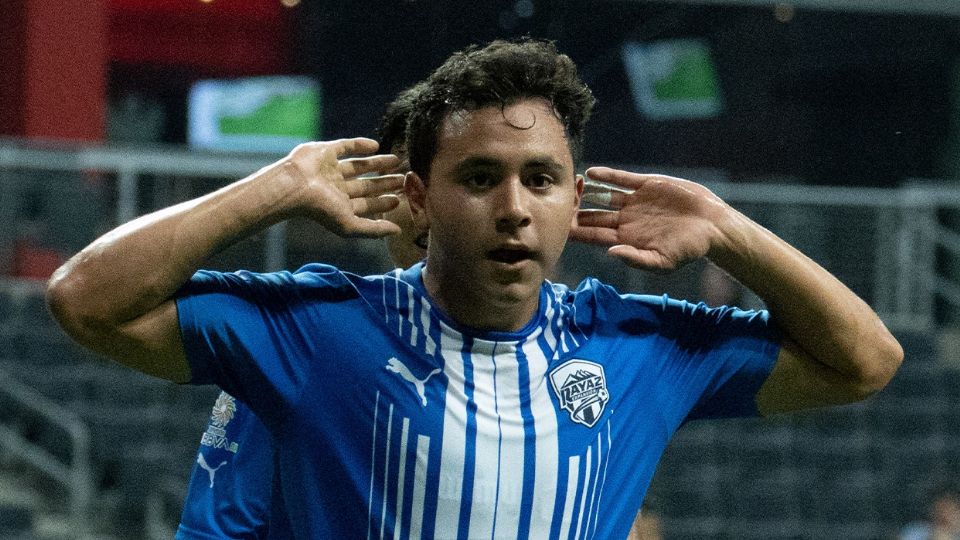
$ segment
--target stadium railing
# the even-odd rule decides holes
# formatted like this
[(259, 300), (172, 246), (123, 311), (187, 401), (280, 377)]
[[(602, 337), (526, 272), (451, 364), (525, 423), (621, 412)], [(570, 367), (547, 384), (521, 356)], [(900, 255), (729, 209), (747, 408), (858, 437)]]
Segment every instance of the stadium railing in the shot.
[[(68, 506), (72, 529), (81, 538), (89, 529), (89, 505), (94, 493), (92, 473), (90, 462), (90, 430), (79, 417), (20, 382), (4, 370), (0, 370), (0, 395), (11, 400), (30, 417), (29, 431), (34, 434), (47, 429), (55, 430), (66, 434), (69, 442), (69, 456), (61, 456), (21, 433), (14, 427), (16, 423), (8, 420), (0, 423), (0, 446), (11, 456), (65, 488), (68, 495)], [(37, 419), (43, 424), (37, 425)]]
[[(908, 181), (893, 189), (774, 183), (703, 182), (734, 206), (793, 243), (836, 274), (870, 302), (892, 328), (927, 329), (960, 311), (960, 222), (952, 216), (960, 216), (960, 187), (945, 183)], [(66, 146), (0, 138), (0, 202), (0, 221), (13, 224), (25, 214), (21, 200), (35, 201), (44, 197), (31, 190), (44, 190), (66, 200), (57, 204), (78, 204), (98, 207), (87, 235), (70, 230), (71, 243), (56, 246), (63, 252), (74, 252), (111, 225), (121, 224), (143, 213), (206, 192), (233, 179), (241, 178), (279, 158), (273, 154), (221, 154), (192, 151), (177, 147)], [(250, 263), (255, 269), (272, 270), (286, 267), (290, 262), (287, 255), (288, 234), (283, 223), (269, 229), (257, 247), (263, 251)], [(0, 233), (0, 257), (12, 251), (13, 232)], [(75, 229), (78, 223), (63, 220), (52, 225), (59, 229)], [(70, 190), (80, 183), (97, 185), (95, 192)], [(45, 209), (56, 222), (56, 204)], [(43, 208), (32, 211), (43, 218)], [(690, 179), (697, 181), (695, 169)]]

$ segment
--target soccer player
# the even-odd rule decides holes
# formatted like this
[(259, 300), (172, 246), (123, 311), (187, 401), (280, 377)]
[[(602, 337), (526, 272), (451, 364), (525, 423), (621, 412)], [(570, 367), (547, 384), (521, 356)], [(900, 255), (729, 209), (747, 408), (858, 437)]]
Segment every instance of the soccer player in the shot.
[[(226, 392), (221, 392), (214, 404), (192, 471), (180, 523), (175, 538), (179, 540), (204, 540), (228, 538), (268, 538), (273, 490), (274, 454), (269, 432), (249, 408)], [(417, 230), (413, 225), (406, 197), (401, 197), (399, 206), (384, 216), (401, 228), (399, 234), (387, 236), (387, 247), (392, 261), (401, 268), (406, 268), (424, 259), (427, 237), (426, 232)], [(404, 157), (406, 121), (418, 88), (414, 86), (402, 92), (388, 105), (378, 130), (381, 147)], [(396, 169), (405, 173), (410, 167), (405, 158)]]
[[(299, 538), (626, 538), (665, 445), (682, 423), (696, 419), (763, 414), (854, 401), (885, 387), (902, 360), (902, 350), (869, 306), (822, 268), (699, 185), (679, 179), (596, 167), (585, 171), (591, 179), (619, 187), (605, 195), (608, 210), (577, 212), (585, 180), (574, 169), (593, 99), (571, 60), (546, 42), (526, 40), (473, 47), (454, 55), (429, 76), (411, 111), (407, 132), (411, 169), (404, 184), (415, 225), (429, 233), (426, 262), (378, 276), (357, 276), (320, 264), (293, 273), (197, 272), (200, 263), (220, 248), (292, 215), (307, 215), (340, 235), (383, 236), (399, 230), (394, 223), (362, 217), (393, 208), (399, 176), (357, 180), (358, 175), (395, 168), (397, 157), (377, 155), (374, 141), (355, 139), (302, 145), (281, 161), (209, 195), (139, 218), (99, 238), (55, 273), (48, 287), (48, 305), (67, 332), (81, 343), (144, 372), (179, 382), (215, 383), (248, 404), (271, 432), (276, 444), (279, 484), (289, 523)], [(707, 257), (764, 299), (770, 311), (753, 312), (619, 292), (591, 278), (574, 289), (546, 281), (568, 238), (609, 246), (609, 253), (633, 267), (667, 271), (695, 258)]]

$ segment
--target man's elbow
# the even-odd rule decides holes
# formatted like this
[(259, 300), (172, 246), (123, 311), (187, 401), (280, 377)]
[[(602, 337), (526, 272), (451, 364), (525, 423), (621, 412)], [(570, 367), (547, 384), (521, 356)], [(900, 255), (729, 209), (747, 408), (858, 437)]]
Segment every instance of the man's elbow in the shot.
[(45, 299), (48, 309), (55, 320), (67, 334), (82, 344), (86, 343), (96, 328), (102, 326), (102, 322), (98, 324), (95, 312), (89, 309), (84, 297), (82, 278), (70, 273), (65, 267), (61, 267), (52, 275), (47, 284)]
[(870, 397), (885, 388), (894, 377), (904, 359), (904, 351), (898, 341), (888, 333), (885, 337), (865, 347), (861, 353), (865, 359), (859, 363), (862, 367), (857, 375), (856, 388), (857, 398), (861, 400)]

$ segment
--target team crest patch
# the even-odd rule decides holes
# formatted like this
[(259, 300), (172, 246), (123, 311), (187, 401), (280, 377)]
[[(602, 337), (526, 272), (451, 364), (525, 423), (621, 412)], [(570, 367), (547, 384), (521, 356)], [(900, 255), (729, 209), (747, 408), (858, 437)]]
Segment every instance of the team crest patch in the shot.
[(558, 398), (561, 407), (569, 412), (571, 419), (588, 427), (593, 427), (599, 419), (609, 398), (609, 394), (606, 384), (603, 367), (596, 363), (584, 360), (575, 359), (566, 362), (550, 372), (550, 378), (554, 391)]

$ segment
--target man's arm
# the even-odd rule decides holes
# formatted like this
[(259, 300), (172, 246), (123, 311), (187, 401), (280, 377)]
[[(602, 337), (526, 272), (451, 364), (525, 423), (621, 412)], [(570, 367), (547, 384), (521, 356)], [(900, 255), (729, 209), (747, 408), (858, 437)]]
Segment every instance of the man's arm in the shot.
[(763, 414), (858, 401), (883, 388), (891, 380), (903, 358), (902, 348), (869, 306), (831, 274), (790, 245), (723, 202), (706, 188), (692, 182), (664, 176), (638, 174), (595, 166), (586, 172), (590, 178), (625, 188), (609, 195), (610, 210), (582, 211), (570, 238), (610, 246), (608, 252), (634, 267), (658, 271), (669, 271), (695, 258), (707, 257), (762, 298), (785, 336), (777, 362), (757, 396), (758, 407)]
[(341, 160), (343, 155), (367, 155), (377, 150), (376, 141), (359, 138), (300, 145), (283, 159), (247, 177), (210, 194), (140, 217), (100, 237), (57, 270), (48, 284), (47, 301), (53, 315), (67, 333), (82, 345), (145, 373), (178, 382), (189, 381), (190, 373), (180, 336), (174, 294), (210, 256), (241, 239), (292, 216), (307, 216), (336, 233), (345, 236), (381, 236), (397, 233), (397, 226), (384, 220), (372, 220), (364, 217), (389, 210), (398, 204), (395, 196), (384, 196), (402, 186), (402, 174), (358, 180), (357, 176), (393, 168), (399, 160), (390, 154)]

